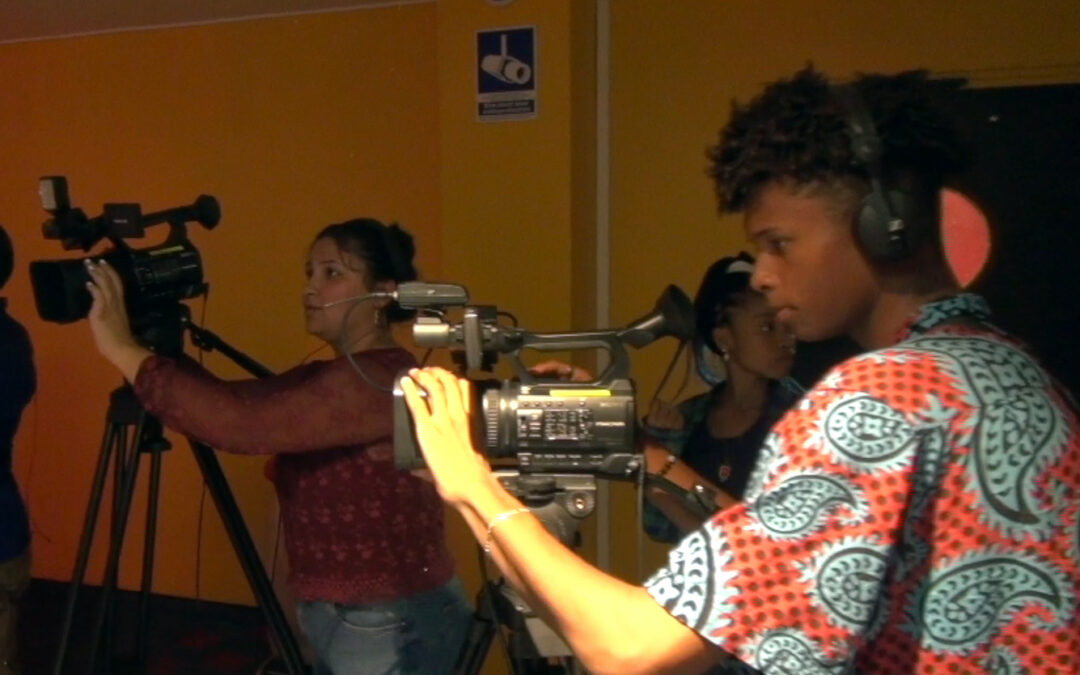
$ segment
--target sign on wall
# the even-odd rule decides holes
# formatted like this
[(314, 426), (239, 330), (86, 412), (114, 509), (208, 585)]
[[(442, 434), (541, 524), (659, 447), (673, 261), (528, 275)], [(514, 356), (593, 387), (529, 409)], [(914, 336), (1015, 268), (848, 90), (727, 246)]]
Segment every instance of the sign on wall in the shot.
[(478, 118), (482, 121), (517, 120), (534, 118), (537, 112), (536, 31), (534, 26), (485, 30), (477, 32), (477, 104)]

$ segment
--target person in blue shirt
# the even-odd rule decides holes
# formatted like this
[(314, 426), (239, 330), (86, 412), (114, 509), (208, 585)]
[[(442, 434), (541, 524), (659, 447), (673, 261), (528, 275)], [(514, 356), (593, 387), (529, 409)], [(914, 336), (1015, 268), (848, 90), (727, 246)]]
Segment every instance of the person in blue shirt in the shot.
[[(13, 440), (23, 411), (35, 392), (36, 380), (31, 344), (26, 331), (21, 324), (7, 314), (5, 298), (0, 298), (0, 675), (12, 675), (18, 672), (15, 666), (15, 633), (18, 600), (28, 585), (30, 576), (30, 531), (27, 513), (12, 471)], [(13, 270), (14, 257), (12, 244), (4, 228), (0, 225), (0, 290), (7, 283)]]

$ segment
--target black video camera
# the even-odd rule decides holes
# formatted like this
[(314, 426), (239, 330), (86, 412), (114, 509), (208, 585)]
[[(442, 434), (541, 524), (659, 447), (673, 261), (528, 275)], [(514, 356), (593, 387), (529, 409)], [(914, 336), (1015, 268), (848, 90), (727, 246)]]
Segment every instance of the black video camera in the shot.
[[(202, 294), (206, 291), (200, 254), (187, 238), (185, 222), (195, 221), (210, 230), (220, 221), (220, 209), (216, 198), (206, 195), (199, 196), (193, 204), (143, 215), (139, 205), (129, 203), (105, 204), (102, 216), (88, 218), (81, 209), (71, 207), (65, 177), (43, 177), (38, 184), (43, 208), (53, 216), (43, 224), (43, 233), (46, 239), (60, 239), (65, 250), (80, 248), (85, 252), (106, 237), (115, 247), (94, 258), (103, 258), (118, 272), (124, 282), (125, 302), (135, 330), (143, 318), (179, 301)], [(30, 272), (37, 311), (43, 320), (59, 323), (68, 323), (86, 317), (92, 301), (85, 285), (89, 278), (84, 264), (85, 258), (30, 262)], [(170, 231), (163, 244), (137, 250), (127, 245), (124, 239), (144, 237), (145, 228), (159, 223), (169, 223)]]
[[(573, 333), (534, 333), (498, 324), (499, 311), (491, 306), (466, 306), (460, 324), (447, 323), (443, 315), (418, 317), (413, 330), (418, 347), (464, 349), (466, 370), (490, 370), (499, 353), (507, 354), (517, 376), (516, 380), (474, 380), (474, 437), (485, 455), (492, 458), (515, 457), (521, 474), (585, 474), (627, 478), (640, 467), (634, 382), (629, 378), (629, 358), (624, 345), (640, 348), (666, 335), (685, 340), (693, 335), (693, 311), (689, 298), (673, 284), (663, 292), (653, 311), (621, 330), (601, 330)], [(535, 376), (521, 363), (520, 352), (526, 349), (545, 351), (604, 349), (610, 357), (607, 366), (595, 380), (586, 383), (568, 382)], [(425, 466), (414, 430), (414, 425), (397, 378), (394, 391), (394, 463), (403, 470)], [(468, 298), (463, 288), (459, 297)]]

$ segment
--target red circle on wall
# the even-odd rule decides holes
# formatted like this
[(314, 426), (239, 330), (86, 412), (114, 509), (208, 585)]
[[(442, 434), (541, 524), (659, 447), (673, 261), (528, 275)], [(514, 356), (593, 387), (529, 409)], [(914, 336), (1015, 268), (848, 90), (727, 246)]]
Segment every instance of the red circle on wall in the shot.
[(961, 286), (967, 286), (975, 279), (985, 266), (989, 258), (991, 247), (991, 234), (986, 215), (968, 197), (954, 190), (946, 189), (942, 195), (942, 239), (946, 258), (950, 267)]

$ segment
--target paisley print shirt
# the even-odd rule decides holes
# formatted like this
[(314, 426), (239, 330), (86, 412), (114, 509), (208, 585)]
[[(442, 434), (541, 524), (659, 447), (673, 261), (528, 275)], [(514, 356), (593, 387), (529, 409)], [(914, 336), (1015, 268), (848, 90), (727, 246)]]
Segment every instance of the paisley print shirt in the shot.
[(726, 666), (732, 672), (820, 674), (859, 673), (1080, 673), (1080, 436), (1075, 409), (1068, 396), (1021, 346), (987, 323), (988, 309), (978, 296), (960, 295), (924, 306), (894, 346), (857, 356), (835, 367), (779, 421), (767, 439), (743, 503), (725, 511), (684, 539), (645, 587), (673, 615), (734, 657)]

